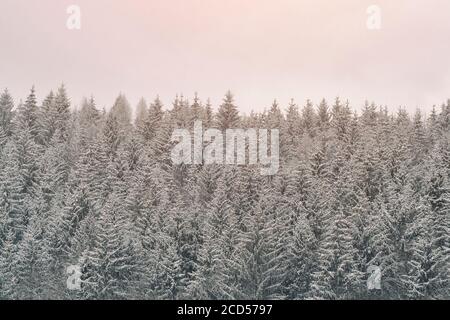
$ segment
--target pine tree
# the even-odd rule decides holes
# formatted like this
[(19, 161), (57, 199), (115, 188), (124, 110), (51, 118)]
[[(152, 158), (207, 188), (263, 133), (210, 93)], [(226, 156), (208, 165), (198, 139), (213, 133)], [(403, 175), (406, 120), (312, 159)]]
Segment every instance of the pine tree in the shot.
[(356, 298), (361, 290), (362, 276), (356, 268), (356, 264), (354, 260), (356, 251), (352, 244), (351, 229), (348, 219), (340, 212), (336, 216), (328, 227), (324, 240), (319, 243), (319, 270), (313, 274), (314, 279), (311, 288), (311, 294), (314, 298), (337, 299), (343, 299)]
[(17, 284), (17, 276), (15, 272), (16, 253), (17, 247), (14, 242), (14, 233), (10, 229), (4, 238), (1, 242), (0, 263), (0, 300), (14, 299), (18, 297)]
[(439, 115), (440, 128), (442, 132), (448, 132), (448, 131), (450, 128), (450, 98), (448, 101), (447, 99), (447, 104), (443, 104), (441, 108), (441, 112)]
[(36, 100), (35, 90), (33, 86), (24, 104), (23, 103), (19, 104), (18, 108), (16, 132), (25, 131), (29, 132), (30, 136), (36, 141), (38, 136), (39, 129), (38, 116), (38, 108)]
[(231, 203), (227, 196), (226, 191), (221, 180), (214, 197), (208, 208), (207, 222), (205, 226), (205, 232), (204, 241), (199, 253), (196, 271), (194, 272), (192, 281), (189, 284), (187, 291), (188, 295), (196, 299), (237, 299), (239, 294), (237, 278), (239, 273), (235, 262), (239, 260), (236, 254), (240, 252), (239, 247), (239, 236), (234, 213)]
[(426, 211), (422, 210), (417, 216), (414, 223), (412, 223), (408, 226), (407, 235), (411, 242), (409, 250), (410, 256), (407, 262), (407, 272), (401, 279), (403, 284), (406, 297), (410, 299), (420, 299), (439, 298), (436, 294), (441, 288), (441, 281), (444, 279), (439, 279), (440, 275), (433, 256), (433, 245), (429, 228), (430, 222)]
[(14, 107), (14, 102), (9, 92), (6, 88), (0, 96), (0, 130), (4, 136), (9, 137), (12, 133), (13, 129)]
[(446, 187), (444, 176), (438, 172), (433, 174), (429, 185), (428, 198), (431, 208), (431, 230), (431, 242), (432, 246), (431, 259), (433, 259), (435, 272), (438, 274), (434, 284), (436, 286), (434, 293), (438, 297), (445, 297), (449, 291), (449, 284), (448, 280), (449, 272), (448, 266), (450, 263), (449, 257), (450, 249), (450, 199), (448, 187)]
[(110, 112), (107, 117), (105, 125), (103, 129), (102, 136), (102, 142), (105, 146), (107, 151), (107, 157), (113, 158), (117, 156), (117, 152), (121, 143), (124, 138), (121, 134), (120, 124), (116, 117), (114, 113)]
[(42, 103), (42, 106), (40, 110), (39, 116), (39, 120), (41, 131), (39, 136), (41, 144), (46, 145), (50, 142), (56, 130), (56, 126), (57, 112), (55, 101), (55, 96), (53, 92), (49, 92), (51, 93), (46, 97)]
[(428, 142), (426, 139), (426, 135), (425, 128), (420, 110), (417, 110), (414, 116), (413, 123), (412, 135), (410, 144), (414, 150), (411, 150), (413, 159), (412, 160), (413, 163), (416, 164), (421, 161), (423, 157), (428, 151)]
[(131, 124), (131, 108), (127, 99), (124, 94), (120, 94), (116, 99), (114, 104), (110, 112), (110, 114), (117, 120), (120, 130), (122, 136), (129, 132)]
[(194, 101), (190, 108), (190, 124), (193, 125), (196, 120), (202, 120), (204, 111), (200, 100), (197, 93), (195, 93), (194, 100)]
[(317, 241), (308, 221), (305, 216), (298, 218), (293, 231), (292, 238), (287, 249), (288, 265), (288, 276), (286, 277), (284, 285), (287, 298), (292, 299), (306, 299), (311, 289), (311, 285), (313, 281), (313, 273), (316, 269), (316, 259), (315, 257)]
[(145, 141), (149, 142), (155, 139), (157, 133), (160, 129), (164, 114), (163, 105), (159, 97), (156, 97), (152, 104), (151, 104), (146, 118), (143, 124), (143, 126), (139, 131), (143, 137)]
[(318, 113), (317, 118), (318, 116), (318, 121), (317, 125), (319, 129), (319, 131), (323, 133), (324, 132), (328, 130), (330, 125), (330, 119), (331, 117), (329, 113), (329, 109), (327, 103), (325, 99), (323, 99), (319, 105), (318, 109)]
[(218, 127), (221, 131), (225, 131), (226, 129), (235, 128), (239, 125), (239, 113), (237, 108), (234, 104), (234, 98), (231, 92), (229, 90), (226, 94), (222, 104), (219, 108), (217, 116), (217, 123)]
[(145, 122), (148, 116), (148, 108), (147, 103), (144, 98), (141, 98), (136, 108), (136, 115), (135, 119), (134, 124), (138, 131), (142, 131), (144, 127)]
[(204, 112), (204, 126), (208, 128), (211, 128), (214, 122), (214, 113), (212, 108), (211, 105), (210, 99), (208, 99), (206, 103), (205, 109)]
[(0, 127), (0, 153), (7, 141), (7, 137), (8, 138), (6, 133), (5, 133), (4, 129)]
[(265, 208), (257, 207), (248, 221), (250, 229), (244, 242), (245, 247), (242, 254), (239, 272), (240, 284), (240, 299), (260, 300), (269, 299), (283, 299), (280, 286), (283, 280), (284, 271), (283, 264), (285, 252), (285, 246), (279, 246), (279, 239), (286, 237), (285, 231), (278, 220), (273, 207)]
[(325, 227), (324, 232), (318, 240), (318, 253), (317, 258), (318, 268), (313, 274), (313, 279), (310, 294), (312, 298), (335, 299), (358, 299), (363, 289), (363, 274), (359, 267), (358, 253), (355, 241), (355, 237), (357, 230), (354, 219), (354, 209), (357, 204), (351, 182), (347, 181), (340, 186), (334, 186), (335, 194), (333, 195), (329, 213), (324, 218)]
[(300, 115), (297, 106), (292, 99), (286, 112), (286, 120), (284, 121), (284, 125), (282, 129), (282, 140), (280, 144), (281, 149), (281, 153), (283, 157), (286, 161), (294, 161), (296, 157), (296, 152), (299, 145), (300, 140), (301, 130)]
[[(49, 93), (40, 107), (33, 88), (24, 103), (19, 103), (16, 110), (7, 90), (0, 97), (0, 299), (311, 299), (446, 299), (449, 295), (450, 174), (449, 103), (444, 104), (439, 115), (435, 109), (427, 116), (418, 110), (411, 118), (404, 107), (391, 114), (386, 107), (366, 102), (360, 116), (339, 99), (329, 108), (323, 99), (316, 111), (309, 100), (300, 114), (294, 102), (283, 113), (275, 101), (270, 110), (241, 116), (228, 92), (216, 116), (208, 99), (204, 106), (196, 94), (192, 103), (182, 96), (175, 98), (172, 110), (165, 112), (158, 97), (149, 107), (141, 100), (134, 127), (131, 123), (131, 111), (124, 95), (119, 96), (110, 112), (98, 111), (93, 98), (83, 99), (80, 109), (72, 112), (68, 96), (63, 85), (55, 94)], [(174, 165), (169, 157), (173, 144), (170, 139), (174, 128), (191, 128), (194, 120), (203, 120), (204, 127), (233, 128), (279, 128), (281, 132), (282, 167), (276, 176), (260, 176), (258, 166)], [(79, 264), (82, 268), (82, 291), (68, 290), (66, 267)], [(367, 290), (366, 281), (373, 266), (381, 269), (381, 290)]]
[(267, 123), (267, 128), (270, 129), (279, 129), (282, 127), (284, 119), (283, 115), (280, 109), (276, 100), (275, 99), (272, 105), (268, 114)]
[(317, 120), (316, 119), (316, 115), (312, 102), (308, 99), (306, 105), (303, 109), (302, 112), (302, 126), (303, 132), (311, 137), (314, 137), (316, 133), (316, 128), (315, 128)]
[(351, 111), (348, 103), (342, 106), (340, 99), (337, 97), (335, 103), (332, 108), (332, 116), (331, 125), (335, 132), (337, 139), (341, 141), (347, 141), (350, 129), (351, 115)]
[(361, 121), (364, 126), (371, 127), (375, 126), (377, 123), (377, 117), (378, 117), (376, 104), (372, 103), (370, 105), (368, 101), (366, 101), (362, 112)]
[(38, 130), (37, 123), (37, 108), (33, 89), (25, 105), (21, 104), (18, 109), (17, 118), (14, 120), (18, 123), (14, 126), (13, 138), (4, 148), (5, 156), (5, 166), (2, 171), (4, 192), (3, 203), (11, 219), (12, 228), (16, 230), (16, 234), (17, 240), (21, 238), (26, 226), (34, 211), (36, 211), (34, 199), (39, 188), (39, 173), (38, 158), (40, 153), (40, 149), (36, 142)]
[(181, 281), (182, 276), (181, 265), (181, 259), (176, 250), (176, 245), (173, 238), (166, 234), (168, 233), (161, 232), (158, 236), (158, 246), (155, 253), (154, 262), (148, 272), (151, 272), (150, 288), (151, 298), (159, 300), (174, 300), (178, 299), (180, 290), (183, 288)]
[(86, 147), (88, 144), (92, 143), (97, 136), (100, 131), (98, 127), (100, 123), (100, 114), (96, 107), (95, 101), (93, 95), (89, 100), (85, 99), (83, 100), (81, 109), (78, 116), (79, 120), (80, 134), (79, 140), (82, 148)]
[(141, 276), (142, 268), (138, 259), (133, 241), (122, 230), (123, 225), (120, 218), (120, 214), (116, 208), (117, 202), (110, 199), (102, 210), (97, 222), (96, 227), (95, 245), (86, 253), (82, 267), (82, 296), (88, 299), (126, 299), (134, 296), (134, 288), (139, 282)]
[(64, 85), (61, 85), (57, 92), (54, 99), (55, 117), (55, 132), (56, 138), (60, 141), (67, 141), (69, 138), (69, 122), (71, 117), (70, 104), (69, 98), (67, 97), (67, 93)]
[(189, 101), (185, 100), (183, 95), (179, 96), (177, 95), (172, 105), (172, 109), (169, 112), (171, 125), (175, 128), (184, 128), (188, 127), (190, 119), (189, 115), (190, 111), (190, 108)]
[(47, 267), (49, 259), (48, 252), (48, 248), (44, 245), (44, 241), (42, 237), (44, 221), (39, 221), (38, 216), (33, 216), (29, 224), (21, 242), (19, 242), (16, 260), (16, 264), (14, 268), (14, 273), (17, 277), (17, 291), (20, 299), (36, 299), (37, 297), (48, 298), (49, 293), (48, 286), (52, 284), (50, 273)]

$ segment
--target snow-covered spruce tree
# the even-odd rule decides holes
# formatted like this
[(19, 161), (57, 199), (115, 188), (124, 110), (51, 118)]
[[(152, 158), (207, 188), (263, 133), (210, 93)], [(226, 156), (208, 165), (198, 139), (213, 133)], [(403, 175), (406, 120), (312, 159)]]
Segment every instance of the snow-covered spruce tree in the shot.
[(239, 271), (237, 267), (237, 262), (240, 256), (241, 248), (238, 229), (233, 208), (226, 194), (223, 180), (219, 180), (218, 187), (210, 204), (208, 205), (206, 223), (204, 227), (204, 235), (203, 244), (199, 251), (196, 269), (187, 289), (187, 295), (195, 299), (235, 299), (239, 297), (238, 279), (239, 275)]
[(266, 128), (269, 129), (281, 129), (283, 125), (284, 120), (284, 116), (276, 100), (275, 99), (268, 113), (267, 120), (266, 118), (267, 124)]
[(22, 103), (18, 106), (16, 122), (17, 131), (22, 131), (27, 130), (35, 142), (38, 140), (38, 134), (40, 125), (38, 121), (39, 110), (37, 104), (35, 92), (35, 88), (33, 86), (25, 102), (26, 103)]
[(70, 127), (69, 123), (71, 118), (70, 101), (67, 95), (67, 92), (64, 85), (61, 85), (58, 89), (54, 99), (54, 112), (55, 130), (54, 134), (59, 141), (68, 141), (70, 133)]
[(0, 96), (0, 130), (6, 138), (7, 137), (11, 136), (13, 130), (14, 106), (13, 98), (12, 97), (7, 89), (5, 89)]
[(0, 127), (0, 152), (1, 152), (3, 148), (7, 141), (7, 135), (2, 127)]
[(94, 245), (82, 258), (83, 260), (82, 270), (83, 274), (82, 279), (82, 297), (90, 299), (128, 299), (136, 296), (135, 289), (140, 280), (142, 272), (142, 261), (139, 260), (137, 255), (134, 240), (123, 230), (127, 230), (122, 217), (118, 200), (114, 200), (114, 194), (108, 200), (102, 210), (96, 222), (96, 231)]
[(172, 108), (169, 113), (170, 121), (172, 125), (176, 128), (188, 128), (190, 119), (189, 115), (190, 111), (190, 107), (189, 102), (185, 99), (183, 95), (179, 96), (177, 95), (175, 99), (172, 104)]
[(161, 126), (164, 114), (163, 105), (159, 97), (156, 97), (150, 105), (149, 109), (145, 118), (141, 126), (138, 126), (137, 129), (139, 133), (142, 137), (146, 143), (151, 143), (156, 137), (159, 130)]
[[(82, 100), (80, 109), (72, 111), (67, 93), (63, 87), (45, 98), (40, 108), (33, 91), (13, 112), (12, 97), (5, 91), (0, 100), (0, 298), (58, 299), (62, 298), (123, 299), (214, 299), (259, 298), (282, 299), (334, 298), (442, 299), (449, 297), (449, 213), (450, 145), (448, 136), (449, 102), (427, 116), (417, 111), (413, 118), (403, 108), (394, 113), (373, 103), (365, 103), (359, 115), (339, 99), (329, 108), (324, 99), (317, 107), (309, 100), (300, 114), (293, 101), (283, 113), (276, 103), (267, 111), (240, 115), (231, 95), (227, 94), (216, 116), (209, 101), (204, 106), (197, 95), (191, 103), (182, 96), (176, 98), (172, 110), (165, 112), (158, 98), (147, 109), (143, 102), (133, 127), (128, 103), (121, 94), (110, 112), (96, 110), (94, 98)], [(204, 120), (204, 127), (231, 128), (280, 128), (281, 168), (275, 177), (261, 177), (257, 166), (224, 166), (218, 165), (174, 166), (170, 158), (172, 130), (181, 127), (192, 128), (193, 120)], [(66, 289), (66, 267), (81, 263), (84, 273), (81, 293)], [(366, 291), (367, 269), (373, 265), (382, 269), (381, 292)]]
[(160, 232), (158, 235), (158, 246), (155, 252), (154, 260), (147, 272), (149, 272), (150, 280), (150, 298), (160, 300), (174, 300), (178, 299), (180, 295), (180, 291), (184, 290), (185, 286), (183, 279), (181, 267), (181, 258), (177, 252), (175, 240), (165, 232)]
[(433, 264), (433, 268), (436, 274), (434, 281), (429, 284), (434, 287), (431, 296), (435, 298), (444, 298), (448, 296), (450, 284), (449, 285), (450, 245), (450, 199), (449, 184), (444, 175), (440, 172), (436, 172), (431, 175), (427, 196), (431, 210), (429, 218), (430, 228), (427, 230), (430, 231), (431, 249), (430, 253)]
[(197, 190), (198, 188), (197, 194), (198, 200), (201, 205), (206, 208), (214, 198), (214, 194), (217, 187), (217, 183), (220, 176), (220, 167), (214, 164), (212, 165), (204, 165), (201, 169), (197, 176)]
[(89, 99), (83, 99), (82, 106), (77, 115), (79, 130), (79, 135), (78, 139), (81, 148), (84, 148), (88, 145), (93, 142), (98, 135), (100, 131), (99, 125), (100, 125), (101, 116), (99, 111), (96, 107), (96, 104), (93, 96)]
[(43, 299), (56, 298), (51, 296), (52, 287), (56, 284), (54, 278), (49, 269), (50, 259), (44, 236), (44, 222), (38, 215), (34, 215), (27, 226), (27, 228), (23, 235), (22, 239), (18, 246), (15, 262), (14, 273), (17, 278), (17, 294), (19, 299)]
[(317, 114), (317, 125), (319, 132), (323, 134), (325, 132), (329, 129), (331, 116), (329, 112), (329, 108), (326, 100), (324, 99), (323, 98), (318, 107)]
[(277, 210), (270, 204), (260, 203), (257, 207), (253, 209), (253, 214), (249, 216), (248, 221), (249, 229), (242, 241), (244, 246), (238, 263), (239, 267), (239, 298), (244, 299), (283, 299), (281, 287), (286, 270), (284, 265), (286, 250), (285, 244), (282, 240), (287, 236), (285, 228), (283, 228), (282, 217), (279, 217)]
[(145, 122), (148, 116), (149, 110), (148, 111), (148, 106), (146, 100), (143, 98), (141, 98), (138, 103), (136, 107), (135, 114), (134, 127), (139, 131), (137, 132), (141, 132), (144, 130)]
[(20, 240), (28, 222), (29, 214), (26, 204), (27, 198), (27, 194), (23, 192), (24, 188), (24, 178), (20, 175), (18, 173), (20, 169), (20, 164), (16, 157), (17, 151), (15, 144), (13, 142), (9, 142), (5, 147), (2, 156), (0, 160), (2, 165), (0, 171), (1, 176), (0, 185), (0, 204), (2, 215), (0, 223), (2, 227), (1, 232), (1, 239), (4, 240), (6, 236), (7, 230), (9, 230), (14, 233), (14, 243)]
[[(15, 273), (15, 267), (17, 247), (15, 243), (15, 233), (10, 229), (5, 229), (3, 226), (2, 231), (4, 235), (0, 243), (1, 250), (0, 257), (0, 300), (8, 300), (14, 299), (18, 297), (17, 284), (18, 279)], [(4, 219), (4, 215), (0, 218)]]
[(331, 116), (331, 125), (334, 131), (334, 135), (338, 140), (343, 141), (348, 138), (348, 134), (350, 130), (351, 117), (352, 113), (348, 103), (343, 105), (339, 98), (336, 98), (335, 102), (332, 107)]
[(352, 235), (354, 227), (350, 217), (346, 216), (340, 207), (328, 217), (327, 226), (327, 230), (323, 239), (319, 242), (318, 253), (318, 271), (314, 272), (312, 281), (310, 294), (311, 298), (328, 299), (348, 299), (357, 298), (362, 288), (363, 280), (363, 276), (358, 268), (356, 259), (357, 255), (357, 251), (353, 243), (353, 239)]
[(39, 140), (42, 145), (47, 145), (52, 138), (56, 130), (56, 125), (57, 111), (55, 101), (55, 96), (52, 90), (47, 96), (42, 103), (40, 110), (38, 119), (40, 127)]
[(281, 129), (281, 136), (280, 151), (283, 157), (286, 162), (295, 161), (297, 154), (297, 149), (299, 144), (299, 140), (301, 135), (300, 120), (300, 115), (297, 106), (292, 99), (286, 111), (286, 118)]
[(117, 120), (120, 134), (122, 139), (125, 139), (129, 132), (130, 134), (132, 113), (130, 105), (125, 95), (120, 94), (117, 98), (110, 112), (111, 115)]
[(407, 248), (409, 252), (409, 257), (407, 263), (407, 269), (401, 278), (402, 285), (405, 296), (409, 299), (426, 299), (437, 298), (436, 293), (440, 286), (441, 280), (439, 270), (436, 265), (436, 261), (433, 256), (433, 250), (432, 233), (430, 230), (429, 212), (423, 203), (417, 207), (418, 211), (416, 215), (413, 223), (409, 224), (406, 233), (406, 237), (408, 240), (409, 247)]
[(365, 286), (364, 279), (364, 265), (361, 260), (362, 256), (358, 249), (357, 242), (360, 237), (357, 225), (361, 193), (358, 194), (358, 190), (352, 181), (349, 175), (349, 167), (342, 170), (337, 183), (332, 186), (333, 193), (330, 195), (328, 213), (322, 216), (322, 222), (325, 226), (322, 233), (318, 239), (317, 260), (318, 266), (317, 270), (313, 273), (313, 279), (310, 294), (312, 298), (339, 299), (356, 299), (360, 298)]
[(450, 99), (448, 99), (446, 103), (447, 104), (442, 104), (441, 109), (441, 111), (438, 118), (441, 131), (442, 132), (448, 132), (450, 128)]
[(317, 240), (304, 213), (297, 219), (287, 247), (287, 275), (283, 283), (286, 296), (289, 299), (306, 299), (311, 289), (311, 285), (313, 281), (313, 273), (317, 267), (316, 257), (317, 249)]
[(206, 128), (210, 128), (213, 126), (215, 119), (215, 115), (212, 108), (211, 103), (209, 98), (206, 103), (203, 117), (204, 125)]
[(9, 218), (10, 227), (14, 229), (16, 234), (16, 241), (20, 240), (32, 215), (37, 211), (36, 205), (38, 202), (36, 198), (39, 189), (38, 158), (40, 153), (40, 149), (35, 140), (37, 136), (38, 129), (37, 120), (37, 109), (34, 92), (33, 88), (26, 103), (19, 105), (15, 122), (12, 139), (7, 144), (4, 148), (4, 153), (3, 160), (4, 166), (1, 171), (2, 179), (1, 186), (3, 198), (1, 202)]
[(225, 131), (226, 129), (233, 128), (237, 128), (239, 123), (239, 112), (234, 102), (234, 98), (231, 92), (229, 90), (224, 97), (223, 102), (219, 108), (217, 115), (217, 126), (221, 131)]
[(310, 100), (307, 100), (306, 104), (302, 110), (302, 123), (303, 133), (309, 136), (310, 137), (314, 137), (316, 133), (316, 130), (317, 116), (312, 103)]
[(198, 120), (203, 120), (204, 113), (203, 106), (197, 93), (195, 93), (194, 100), (191, 106), (190, 107), (190, 125), (193, 126), (194, 122)]

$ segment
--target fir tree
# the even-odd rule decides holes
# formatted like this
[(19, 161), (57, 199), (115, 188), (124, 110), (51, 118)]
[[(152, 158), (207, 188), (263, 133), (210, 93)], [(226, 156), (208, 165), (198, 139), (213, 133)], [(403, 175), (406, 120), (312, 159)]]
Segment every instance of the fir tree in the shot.
[(13, 132), (14, 104), (12, 97), (6, 88), (0, 96), (0, 130), (3, 134), (4, 138), (10, 136)]
[(217, 123), (218, 127), (221, 131), (225, 131), (227, 129), (231, 128), (235, 128), (238, 126), (239, 118), (239, 113), (237, 108), (234, 104), (234, 98), (231, 92), (229, 90), (226, 94), (222, 104), (219, 109), (217, 116)]

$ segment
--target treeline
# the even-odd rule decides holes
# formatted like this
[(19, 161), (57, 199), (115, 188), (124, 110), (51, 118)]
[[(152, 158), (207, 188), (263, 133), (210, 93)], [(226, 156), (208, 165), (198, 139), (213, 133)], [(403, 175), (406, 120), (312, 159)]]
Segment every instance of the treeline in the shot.
[[(141, 99), (134, 118), (125, 96), (120, 95), (109, 111), (97, 109), (93, 98), (84, 100), (77, 110), (72, 107), (65, 88), (61, 87), (38, 104), (33, 88), (25, 101), (15, 105), (7, 90), (0, 96), (0, 299), (389, 299), (450, 299), (449, 269), (450, 263), (450, 102), (426, 115), (418, 111), (412, 117), (402, 108), (394, 113), (368, 102), (357, 115), (349, 105), (337, 99), (329, 105), (324, 99), (316, 106), (310, 101), (300, 108), (293, 102), (281, 108), (276, 102), (265, 112), (241, 115), (229, 92), (216, 112), (208, 101), (204, 102), (196, 95), (192, 101), (178, 96), (168, 111), (157, 97), (150, 105)], [(170, 158), (172, 132), (174, 128), (191, 127), (200, 118), (205, 127), (230, 128), (280, 128), (281, 168), (276, 176), (261, 176), (257, 166), (173, 165)], [(66, 268), (71, 265), (81, 265), (81, 291), (68, 290)], [(366, 284), (369, 266), (378, 266), (382, 269), (381, 290), (368, 292)]]

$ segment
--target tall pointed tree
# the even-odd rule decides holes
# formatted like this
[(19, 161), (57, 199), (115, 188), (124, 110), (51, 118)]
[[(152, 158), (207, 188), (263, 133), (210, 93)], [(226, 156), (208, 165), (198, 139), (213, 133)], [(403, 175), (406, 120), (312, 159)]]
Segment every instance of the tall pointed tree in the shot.
[(234, 102), (234, 98), (231, 92), (229, 90), (226, 94), (222, 104), (219, 108), (217, 115), (217, 125), (220, 130), (225, 131), (226, 129), (235, 128), (239, 125), (239, 113), (237, 108)]

